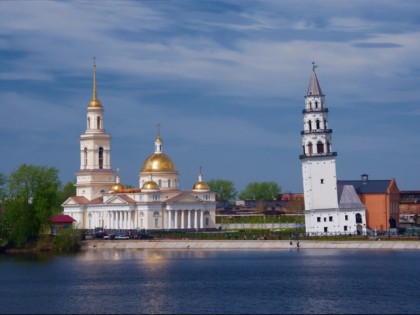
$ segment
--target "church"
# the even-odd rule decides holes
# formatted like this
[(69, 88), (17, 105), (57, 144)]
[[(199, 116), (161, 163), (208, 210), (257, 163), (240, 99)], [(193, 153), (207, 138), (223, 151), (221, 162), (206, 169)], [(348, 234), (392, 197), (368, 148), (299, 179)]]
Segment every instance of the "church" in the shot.
[(87, 107), (86, 131), (80, 137), (80, 168), (76, 175), (76, 196), (69, 197), (62, 205), (65, 213), (75, 219), (75, 227), (82, 229), (144, 229), (148, 230), (177, 229), (202, 229), (215, 228), (216, 194), (210, 190), (203, 178), (200, 168), (197, 181), (190, 190), (182, 190), (178, 187), (179, 179), (179, 173), (170, 157), (163, 152), (163, 141), (159, 130), (154, 142), (154, 151), (145, 160), (138, 173), (139, 181), (139, 188), (128, 188), (123, 185), (117, 173), (111, 167), (111, 136), (104, 130), (104, 108), (97, 97), (96, 82), (96, 63), (93, 67), (93, 96)]
[(313, 235), (366, 234), (366, 209), (360, 200), (353, 186), (344, 182), (338, 182), (336, 172), (336, 160), (337, 152), (332, 151), (332, 130), (328, 126), (328, 109), (325, 105), (325, 96), (322, 92), (315, 70), (316, 66), (314, 65), (305, 100), (305, 106), (302, 113), (304, 126), (301, 133), (303, 153), (299, 157), (301, 161), (304, 193), (306, 234)]

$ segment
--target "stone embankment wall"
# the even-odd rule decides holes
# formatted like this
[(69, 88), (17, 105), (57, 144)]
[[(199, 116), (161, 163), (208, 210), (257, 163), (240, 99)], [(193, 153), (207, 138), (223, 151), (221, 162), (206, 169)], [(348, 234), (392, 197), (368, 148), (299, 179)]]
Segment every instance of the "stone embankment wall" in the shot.
[[(246, 249), (260, 249), (264, 250), (277, 249), (289, 249), (298, 247), (296, 241), (292, 241), (291, 245), (290, 241), (280, 240), (222, 240), (218, 241), (196, 240), (88, 240), (83, 242), (82, 249), (86, 250), (95, 249), (207, 249), (216, 250), (233, 249), (237, 250)], [(303, 240), (299, 242), (299, 249), (376, 249), (415, 250), (420, 250), (420, 241), (383, 241), (379, 240), (355, 241), (317, 241)]]

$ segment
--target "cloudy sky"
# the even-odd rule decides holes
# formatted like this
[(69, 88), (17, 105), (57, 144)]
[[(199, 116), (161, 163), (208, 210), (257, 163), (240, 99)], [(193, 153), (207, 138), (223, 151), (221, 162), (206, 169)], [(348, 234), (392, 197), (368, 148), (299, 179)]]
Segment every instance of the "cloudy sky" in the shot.
[(23, 163), (56, 167), (63, 184), (74, 180), (79, 167), (79, 137), (86, 129), (86, 107), (92, 96), (92, 64), (96, 56), (98, 97), (104, 108), (105, 130), (111, 134), (112, 169), (120, 168), (121, 183), (137, 186), (139, 171), (144, 161), (154, 150), (154, 140), (160, 123), (164, 152), (171, 157), (180, 173), (180, 187), (186, 189), (192, 188), (201, 166), (205, 180), (222, 179), (232, 180), (239, 191), (250, 182), (273, 181), (279, 184), (284, 192), (302, 192), (301, 151), (302, 109), (311, 74), (313, 61), (319, 66), (316, 70), (329, 112), (329, 127), (333, 129), (333, 150), (337, 152), (337, 178), (344, 180), (359, 179), (364, 172), (372, 179), (396, 179), (400, 190), (420, 190), (420, 0), (341, 1), (291, 0), (147, 0), (121, 1), (0, 1), (0, 171), (8, 175)]

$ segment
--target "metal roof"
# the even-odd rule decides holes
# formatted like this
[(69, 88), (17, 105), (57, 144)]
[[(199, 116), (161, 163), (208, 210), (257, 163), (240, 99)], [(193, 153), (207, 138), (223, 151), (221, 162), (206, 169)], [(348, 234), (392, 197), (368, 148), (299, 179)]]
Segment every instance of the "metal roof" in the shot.
[(352, 185), (357, 193), (360, 194), (386, 193), (391, 183), (391, 180), (338, 180), (338, 185)]

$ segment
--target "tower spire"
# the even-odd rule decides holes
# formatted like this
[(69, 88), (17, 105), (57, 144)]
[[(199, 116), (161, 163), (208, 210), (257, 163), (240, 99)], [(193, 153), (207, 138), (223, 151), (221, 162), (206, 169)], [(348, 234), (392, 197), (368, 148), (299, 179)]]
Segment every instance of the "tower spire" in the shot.
[(93, 57), (93, 92), (92, 99), (89, 103), (89, 107), (100, 107), (102, 106), (100, 101), (99, 101), (97, 97), (96, 78), (96, 57)]
[(316, 62), (312, 62), (312, 73), (309, 85), (307, 92), (307, 96), (324, 96), (321, 89), (315, 70), (315, 69), (319, 66), (314, 63)]

